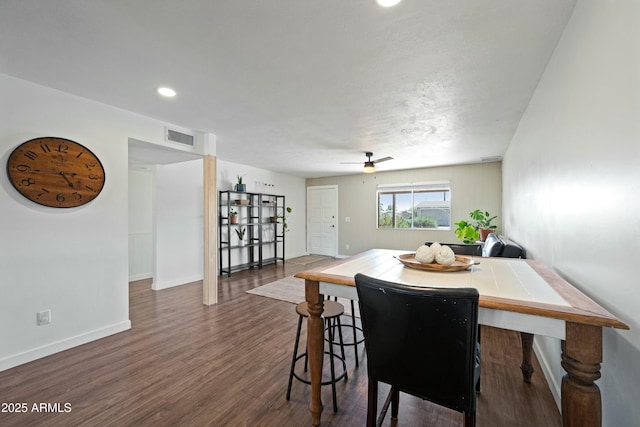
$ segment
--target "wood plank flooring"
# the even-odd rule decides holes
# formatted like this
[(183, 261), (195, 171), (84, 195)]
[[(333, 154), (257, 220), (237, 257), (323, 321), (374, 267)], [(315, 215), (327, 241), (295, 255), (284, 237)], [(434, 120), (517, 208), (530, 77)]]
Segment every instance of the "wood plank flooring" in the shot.
[[(297, 319), (293, 304), (244, 293), (249, 289), (321, 264), (311, 265), (280, 264), (234, 274), (219, 280), (219, 304), (209, 307), (202, 305), (202, 284), (198, 282), (161, 291), (151, 291), (150, 280), (130, 283), (130, 306), (131, 330), (29, 363), (0, 373), (0, 403), (28, 403), (29, 413), (0, 413), (0, 426), (310, 426), (308, 386), (294, 380), (291, 401), (284, 399)], [(478, 399), (478, 426), (561, 426), (560, 415), (536, 360), (534, 366), (536, 370), (531, 384), (523, 383), (520, 372), (520, 347), (517, 333), (482, 327), (482, 392)], [(367, 385), (364, 348), (360, 347), (360, 368), (355, 368), (353, 348), (347, 348), (349, 379), (337, 385), (338, 413), (332, 413), (330, 387), (323, 387), (323, 426), (361, 426), (365, 424)], [(397, 424), (387, 415), (384, 426), (461, 426), (463, 421), (460, 414), (402, 394)], [(58, 412), (31, 412), (34, 403), (61, 404)], [(385, 397), (386, 388), (381, 389), (379, 407)], [(70, 404), (70, 411), (65, 412), (65, 403)]]

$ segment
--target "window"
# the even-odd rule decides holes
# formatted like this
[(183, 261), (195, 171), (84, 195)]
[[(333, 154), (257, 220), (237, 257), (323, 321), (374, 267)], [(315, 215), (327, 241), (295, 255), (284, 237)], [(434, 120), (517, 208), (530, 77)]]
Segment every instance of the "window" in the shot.
[(450, 229), (451, 223), (451, 209), (450, 182), (432, 182), (430, 183), (399, 185), (380, 185), (377, 192), (378, 220), (378, 228), (391, 229)]

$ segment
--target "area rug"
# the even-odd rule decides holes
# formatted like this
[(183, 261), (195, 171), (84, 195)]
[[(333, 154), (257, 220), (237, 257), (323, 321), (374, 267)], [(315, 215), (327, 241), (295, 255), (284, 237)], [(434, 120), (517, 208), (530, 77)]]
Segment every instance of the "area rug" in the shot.
[[(279, 300), (295, 304), (305, 301), (305, 291), (304, 280), (291, 276), (284, 278), (250, 290), (246, 291), (247, 293)], [(351, 309), (350, 300), (341, 298), (338, 298), (338, 302), (344, 306), (346, 315), (350, 315)], [(356, 303), (354, 307), (356, 316), (359, 317), (359, 308)]]
[(318, 255), (307, 255), (303, 256), (286, 260), (287, 263), (297, 264), (298, 265), (306, 265), (319, 261), (323, 260), (332, 259), (331, 257)]
[(247, 293), (261, 296), (297, 304), (305, 300), (304, 292), (305, 294), (304, 280), (290, 276), (262, 286), (248, 290)]

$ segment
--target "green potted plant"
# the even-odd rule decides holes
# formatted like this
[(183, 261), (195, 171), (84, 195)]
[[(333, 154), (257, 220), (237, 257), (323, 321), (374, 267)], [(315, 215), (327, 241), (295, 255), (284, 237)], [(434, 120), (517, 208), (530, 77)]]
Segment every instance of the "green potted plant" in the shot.
[(245, 244), (244, 238), (246, 230), (243, 226), (242, 228), (236, 228), (235, 231), (238, 237), (239, 241), (239, 246), (244, 246)]
[(232, 224), (236, 224), (238, 221), (238, 213), (234, 210), (232, 209), (229, 214), (230, 223)]
[[(286, 216), (284, 212), (276, 217), (282, 219), (283, 227), (283, 232), (289, 231), (288, 230), (288, 226), (286, 220)], [(292, 208), (290, 207), (285, 207), (286, 213), (290, 213), (292, 212)]]
[(459, 240), (466, 244), (471, 244), (476, 242), (480, 237), (480, 233), (473, 224), (471, 224), (464, 220), (454, 223), (458, 228), (454, 231)]
[(488, 234), (494, 232), (497, 226), (490, 223), (498, 216), (491, 216), (489, 212), (477, 209), (470, 213), (470, 217), (474, 220), (478, 229), (480, 233), (480, 240), (485, 241)]
[(478, 240), (485, 241), (487, 235), (495, 231), (497, 226), (492, 224), (492, 221), (497, 218), (497, 216), (493, 216), (488, 212), (477, 209), (469, 213), (471, 219), (470, 223), (464, 220), (454, 223), (458, 228), (454, 231), (459, 240), (460, 240), (467, 244), (472, 243)]
[(243, 175), (238, 175), (237, 178), (237, 182), (235, 186), (235, 191), (240, 192), (246, 192), (246, 184), (243, 183)]

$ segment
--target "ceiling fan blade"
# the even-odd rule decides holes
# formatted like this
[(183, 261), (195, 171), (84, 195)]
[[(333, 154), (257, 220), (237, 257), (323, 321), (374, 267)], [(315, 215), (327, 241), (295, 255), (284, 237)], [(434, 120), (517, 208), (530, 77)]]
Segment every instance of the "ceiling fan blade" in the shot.
[(340, 164), (363, 164), (363, 162), (340, 162)]
[(392, 157), (388, 157), (390, 156), (386, 157), (371, 161), (374, 163), (378, 163), (386, 161), (391, 160), (394, 158)]

